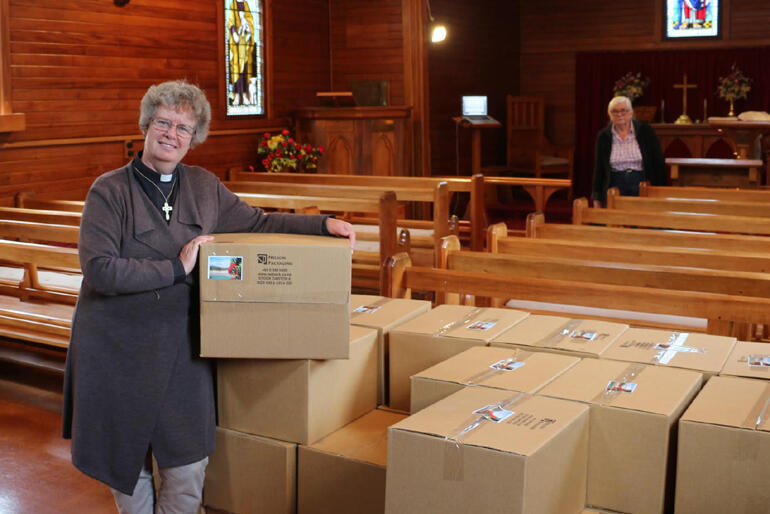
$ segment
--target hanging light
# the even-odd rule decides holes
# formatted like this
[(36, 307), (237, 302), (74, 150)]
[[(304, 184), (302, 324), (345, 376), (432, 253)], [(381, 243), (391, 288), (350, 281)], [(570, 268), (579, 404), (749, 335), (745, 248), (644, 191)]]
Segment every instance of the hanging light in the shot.
[(432, 14), (430, 3), (430, 0), (426, 0), (426, 4), (427, 8), (428, 18), (430, 22), (430, 39), (432, 43), (438, 43), (442, 42), (446, 39), (448, 34), (446, 25), (436, 22)]
[(437, 43), (441, 42), (445, 40), (447, 36), (447, 30), (445, 25), (441, 24), (433, 24), (431, 31), (431, 43)]

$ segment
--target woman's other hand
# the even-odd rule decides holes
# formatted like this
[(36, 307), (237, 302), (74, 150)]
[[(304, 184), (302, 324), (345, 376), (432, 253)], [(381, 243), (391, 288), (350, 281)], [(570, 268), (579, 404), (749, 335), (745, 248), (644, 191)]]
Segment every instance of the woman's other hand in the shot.
[(214, 240), (214, 236), (208, 235), (201, 235), (203, 236), (198, 236), (191, 240), (184, 246), (180, 252), (179, 257), (183, 265), (186, 274), (188, 274), (192, 271), (196, 264), (199, 252), (199, 248), (202, 243), (210, 242)]

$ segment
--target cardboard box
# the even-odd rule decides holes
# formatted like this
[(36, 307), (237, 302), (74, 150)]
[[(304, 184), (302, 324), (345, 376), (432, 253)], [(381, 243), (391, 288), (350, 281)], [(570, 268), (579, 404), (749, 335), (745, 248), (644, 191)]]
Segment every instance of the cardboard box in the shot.
[(679, 428), (676, 492), (676, 514), (770, 513), (770, 406), (770, 384), (764, 380), (717, 376), (711, 379), (681, 418)]
[(473, 346), (486, 346), (490, 341), (528, 316), (528, 313), (511, 309), (489, 308), (477, 308), (469, 306), (451, 305), (440, 305), (431, 311), (416, 318), (391, 331), (390, 340), (390, 407), (407, 411), (410, 405), (410, 377), (423, 370)]
[(696, 370), (704, 374), (705, 381), (720, 372), (736, 342), (736, 338), (703, 334), (699, 333), (678, 332), (656, 329), (630, 328), (603, 353), (602, 358)]
[(738, 341), (726, 361), (719, 375), (741, 376), (749, 378), (770, 379), (770, 344), (762, 342), (748, 342)]
[(406, 415), (378, 410), (374, 410), (314, 444), (298, 448), (298, 514), (339, 514), (384, 513), (387, 453), (387, 433), (388, 427), (404, 419)]
[(216, 450), (210, 457), (206, 471), (203, 504), (208, 507), (234, 513), (267, 512), (278, 514), (294, 514), (296, 510), (296, 479), (297, 445), (229, 430), (218, 427), (216, 433)]
[(560, 375), (580, 361), (577, 357), (544, 353), (531, 352), (519, 349), (483, 347), (473, 347), (461, 353), (416, 374), (411, 377), (411, 407), (410, 412), (414, 413), (443, 398), (452, 394), (469, 385), (480, 385), (508, 390), (535, 393), (556, 377)]
[(414, 318), (431, 310), (431, 305), (429, 301), (405, 299), (394, 299), (380, 296), (362, 295), (351, 295), (350, 308), (351, 306), (350, 321), (352, 325), (378, 329), (378, 403), (382, 405), (388, 403), (388, 391), (387, 380), (389, 367), (388, 363), (389, 351), (389, 333), (396, 327)]
[[(460, 390), (389, 428), (386, 503), (386, 514), (462, 513), (475, 512), (484, 513), (503, 512), (515, 514), (560, 514), (580, 511), (585, 505), (586, 466), (588, 439), (588, 407), (578, 403), (536, 396), (480, 386)], [(500, 422), (489, 421), (485, 416), (496, 417)]]
[(361, 327), (349, 326), (350, 360), (260, 360), (234, 359), (218, 360), (217, 369), (219, 425), (228, 429), (305, 444), (316, 441), (376, 407), (376, 330)]
[(559, 353), (581, 357), (588, 357), (597, 358), (624, 332), (628, 329), (628, 325), (619, 323), (594, 320), (571, 319), (566, 317), (533, 314), (510, 330), (497, 337), (491, 342), (491, 346), (510, 347), (516, 347), (538, 351)]
[(673, 504), (674, 470), (669, 464), (675, 456), (676, 446), (674, 432), (679, 417), (698, 392), (702, 383), (702, 374), (692, 371), (598, 359), (585, 359), (546, 386), (537, 394), (587, 403), (591, 407), (587, 495), (586, 504), (616, 511), (641, 514), (670, 512)]
[(201, 245), (200, 254), (201, 356), (208, 357), (243, 358), (319, 359), (348, 358), (347, 327), (349, 323), (349, 302), (351, 282), (351, 255), (348, 241), (332, 237), (256, 233), (252, 234), (217, 234), (214, 242)]

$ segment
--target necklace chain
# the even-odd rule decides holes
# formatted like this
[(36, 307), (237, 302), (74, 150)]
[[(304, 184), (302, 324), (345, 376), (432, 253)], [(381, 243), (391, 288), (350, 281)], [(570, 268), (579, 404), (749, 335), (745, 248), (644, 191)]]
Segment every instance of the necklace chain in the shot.
[(151, 184), (159, 191), (162, 196), (164, 200), (164, 204), (162, 208), (165, 214), (166, 221), (170, 221), (170, 212), (174, 209), (169, 203), (170, 198), (173, 193), (176, 182), (176, 176), (174, 176), (168, 196), (164, 194), (162, 189), (153, 181), (142, 173), (139, 169), (135, 167), (136, 172)]

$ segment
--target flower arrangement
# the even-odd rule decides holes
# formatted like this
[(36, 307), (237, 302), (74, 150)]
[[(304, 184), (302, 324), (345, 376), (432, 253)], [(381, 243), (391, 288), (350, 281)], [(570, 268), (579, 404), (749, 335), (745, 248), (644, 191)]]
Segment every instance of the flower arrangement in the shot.
[(288, 130), (283, 130), (280, 134), (272, 135), (266, 132), (258, 143), (257, 153), (262, 159), (262, 165), (267, 172), (279, 172), (283, 171), (296, 172), (315, 169), (319, 158), (324, 154), (323, 146), (314, 147), (309, 144), (301, 144), (292, 139)]
[(727, 101), (734, 101), (738, 99), (746, 98), (748, 93), (751, 89), (752, 80), (746, 77), (734, 62), (731, 68), (731, 72), (727, 75), (719, 78), (716, 92), (719, 97)]
[(640, 72), (634, 73), (628, 72), (615, 82), (613, 88), (613, 96), (627, 96), (632, 102), (637, 98), (643, 95), (645, 89), (649, 83), (649, 78), (643, 77)]

